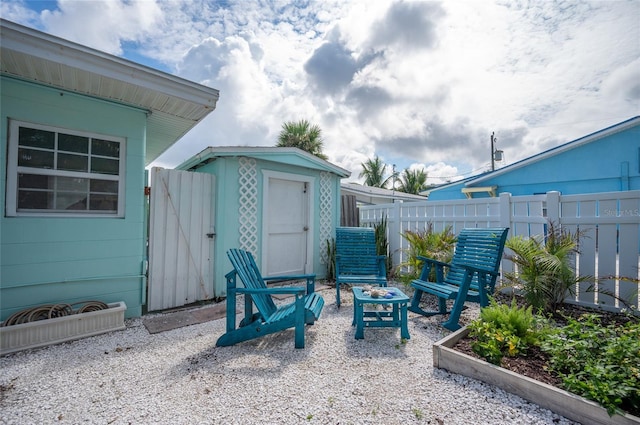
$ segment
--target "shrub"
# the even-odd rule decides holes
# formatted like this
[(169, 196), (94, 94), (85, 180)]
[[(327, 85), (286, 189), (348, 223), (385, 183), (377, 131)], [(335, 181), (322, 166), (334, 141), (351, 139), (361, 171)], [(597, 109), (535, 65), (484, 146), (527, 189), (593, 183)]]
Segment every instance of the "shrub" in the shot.
[(513, 357), (525, 353), (530, 345), (537, 344), (542, 330), (532, 312), (532, 307), (518, 307), (514, 298), (511, 305), (497, 303), (492, 299), (489, 306), (481, 309), (479, 318), (469, 323), (470, 336), (475, 338), (472, 344), (472, 350), (487, 361), (494, 364), (499, 365), (505, 355)]
[(579, 320), (569, 319), (566, 326), (551, 331), (543, 340), (541, 344), (542, 350), (550, 354), (550, 370), (559, 375), (564, 389), (599, 403), (612, 415), (621, 410), (640, 409), (640, 333), (640, 322), (630, 321), (622, 325), (613, 325), (603, 326), (599, 317), (593, 313), (582, 316)]
[[(417, 257), (422, 256), (444, 262), (448, 262), (452, 259), (455, 243), (457, 239), (453, 233), (451, 226), (447, 226), (441, 232), (434, 232), (432, 223), (428, 223), (424, 231), (413, 231), (407, 230), (401, 236), (409, 242), (409, 248), (405, 251), (407, 260), (398, 266), (403, 269), (402, 280), (408, 282), (418, 277), (422, 268), (422, 262)], [(434, 274), (430, 279), (435, 279), (435, 270), (431, 270)]]
[(387, 218), (383, 216), (379, 223), (374, 224), (374, 229), (376, 244), (376, 251), (378, 255), (386, 255), (386, 266), (388, 275), (392, 268), (392, 260), (389, 254), (389, 246), (387, 236)]
[(511, 250), (514, 254), (506, 254), (505, 257), (513, 262), (517, 268), (516, 272), (509, 272), (505, 273), (506, 280), (510, 285), (522, 290), (526, 302), (538, 311), (552, 312), (556, 310), (558, 305), (563, 303), (566, 296), (574, 293), (576, 283), (589, 279), (591, 277), (577, 277), (572, 264), (573, 255), (577, 252), (577, 235), (563, 230), (549, 222), (549, 232), (543, 237), (538, 235), (527, 239), (517, 235), (507, 240), (505, 247)]

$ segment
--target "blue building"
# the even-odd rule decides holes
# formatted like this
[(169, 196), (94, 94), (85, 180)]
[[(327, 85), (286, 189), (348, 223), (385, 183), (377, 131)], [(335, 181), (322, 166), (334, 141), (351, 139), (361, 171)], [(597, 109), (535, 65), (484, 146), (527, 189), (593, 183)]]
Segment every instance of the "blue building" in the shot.
[(501, 193), (510, 193), (515, 196), (545, 193), (551, 191), (557, 191), (564, 195), (605, 192), (636, 190), (640, 189), (640, 117), (635, 117), (612, 126), (485, 174), (435, 188), (427, 192), (429, 200), (448, 200), (496, 196)]
[(0, 304), (1, 320), (20, 310), (38, 305), (97, 300), (107, 303), (124, 301), (127, 306), (126, 317), (140, 316), (146, 300), (146, 246), (147, 200), (145, 196), (146, 176), (145, 167), (215, 109), (219, 94), (216, 90), (1, 19), (0, 24), (1, 70), (0, 165)]

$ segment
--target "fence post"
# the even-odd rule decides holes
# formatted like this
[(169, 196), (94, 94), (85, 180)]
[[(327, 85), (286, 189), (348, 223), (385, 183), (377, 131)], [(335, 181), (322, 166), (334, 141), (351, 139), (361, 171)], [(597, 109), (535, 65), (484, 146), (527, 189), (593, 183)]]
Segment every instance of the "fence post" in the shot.
[(511, 208), (511, 194), (507, 192), (502, 192), (504, 193), (500, 193), (500, 202), (499, 213), (500, 227), (506, 227), (510, 228), (513, 233), (512, 219)]
[(548, 221), (560, 225), (560, 192), (556, 191), (551, 191), (546, 193), (546, 216)]
[(402, 241), (401, 230), (401, 218), (403, 201), (397, 199), (393, 204), (393, 209), (392, 218), (387, 217), (389, 229), (389, 251), (392, 258), (392, 263), (394, 267), (401, 263), (401, 247)]

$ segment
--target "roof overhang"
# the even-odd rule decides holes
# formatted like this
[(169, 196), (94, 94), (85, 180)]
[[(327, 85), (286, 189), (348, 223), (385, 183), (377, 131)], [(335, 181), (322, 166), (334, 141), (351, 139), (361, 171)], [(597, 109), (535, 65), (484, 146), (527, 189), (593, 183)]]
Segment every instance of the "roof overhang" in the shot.
[(176, 167), (176, 169), (183, 170), (194, 170), (218, 158), (229, 157), (247, 157), (281, 163), (285, 163), (323, 171), (327, 171), (335, 174), (342, 178), (350, 177), (350, 171), (344, 169), (298, 148), (292, 147), (268, 147), (224, 146), (222, 147), (209, 147), (200, 152)]
[(393, 203), (398, 201), (407, 202), (427, 201), (427, 197), (425, 196), (409, 194), (403, 192), (358, 184), (358, 183), (347, 182), (345, 183), (341, 183), (341, 193), (347, 195), (352, 195), (356, 197), (356, 201), (365, 204), (373, 205), (380, 204)]
[(219, 91), (109, 54), (4, 20), (0, 19), (0, 65), (2, 75), (142, 109), (148, 111), (145, 161), (147, 166), (205, 117), (215, 109), (219, 96)]
[(473, 193), (488, 193), (490, 197), (496, 197), (497, 186), (493, 185), (494, 186), (471, 187), (466, 187), (461, 189), (461, 192), (469, 199), (473, 198)]

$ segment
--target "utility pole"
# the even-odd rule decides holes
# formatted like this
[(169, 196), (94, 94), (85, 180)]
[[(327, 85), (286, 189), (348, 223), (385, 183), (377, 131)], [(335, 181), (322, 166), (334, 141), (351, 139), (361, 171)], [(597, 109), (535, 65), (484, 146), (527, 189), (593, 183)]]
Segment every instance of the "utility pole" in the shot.
[(495, 171), (495, 162), (494, 155), (495, 149), (494, 145), (496, 141), (496, 140), (494, 137), (494, 132), (492, 132), (491, 137), (491, 171)]

